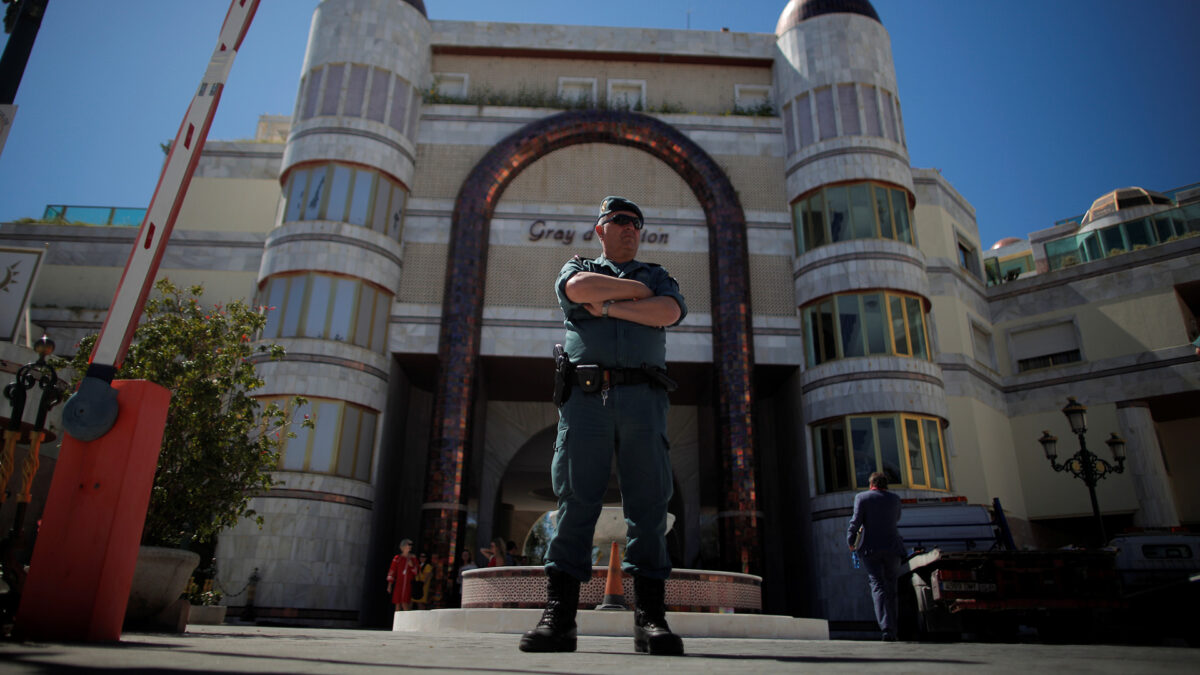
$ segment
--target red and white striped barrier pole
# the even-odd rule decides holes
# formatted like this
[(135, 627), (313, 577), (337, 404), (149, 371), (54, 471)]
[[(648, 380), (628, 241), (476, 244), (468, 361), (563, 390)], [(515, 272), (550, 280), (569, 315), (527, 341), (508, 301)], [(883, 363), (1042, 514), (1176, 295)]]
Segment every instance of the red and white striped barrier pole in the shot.
[(63, 423), (66, 431), (79, 440), (92, 441), (105, 434), (113, 425), (117, 416), (116, 392), (110, 385), (127, 352), (199, 158), (233, 62), (260, 0), (233, 0), (222, 27), (217, 44), (201, 82), (176, 135), (99, 336), (89, 360), (89, 366), (79, 388), (63, 409)]

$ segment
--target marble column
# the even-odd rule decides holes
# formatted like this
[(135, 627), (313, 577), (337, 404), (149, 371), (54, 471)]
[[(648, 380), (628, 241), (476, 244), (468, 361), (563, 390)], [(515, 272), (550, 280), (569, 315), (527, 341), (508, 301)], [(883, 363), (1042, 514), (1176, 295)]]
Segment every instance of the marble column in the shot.
[(1141, 401), (1118, 402), (1117, 415), (1121, 434), (1127, 442), (1127, 466), (1132, 476), (1140, 507), (1134, 515), (1134, 524), (1139, 527), (1154, 528), (1177, 527), (1180, 523), (1171, 485), (1148, 404)]

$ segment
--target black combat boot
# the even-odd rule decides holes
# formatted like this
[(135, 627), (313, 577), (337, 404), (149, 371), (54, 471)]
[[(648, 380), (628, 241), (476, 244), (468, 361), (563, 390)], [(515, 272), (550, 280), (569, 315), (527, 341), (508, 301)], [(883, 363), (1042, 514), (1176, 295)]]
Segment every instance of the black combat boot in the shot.
[(634, 580), (636, 607), (634, 617), (635, 621), (634, 634), (636, 651), (656, 655), (680, 655), (684, 654), (682, 639), (671, 632), (665, 617), (665, 580), (649, 578), (635, 575)]
[(576, 650), (577, 635), (576, 616), (580, 586), (580, 582), (564, 572), (550, 569), (547, 572), (547, 603), (542, 617), (535, 628), (525, 633), (519, 643), (519, 650), (529, 652), (572, 652)]

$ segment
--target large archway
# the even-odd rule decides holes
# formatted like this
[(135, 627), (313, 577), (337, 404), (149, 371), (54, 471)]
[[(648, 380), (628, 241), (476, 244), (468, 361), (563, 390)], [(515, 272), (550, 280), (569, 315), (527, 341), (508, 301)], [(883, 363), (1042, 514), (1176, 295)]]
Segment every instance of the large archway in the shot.
[(452, 218), (439, 341), (439, 372), (421, 516), (422, 549), (455, 559), (466, 522), (464, 479), (473, 431), (473, 408), (477, 384), (489, 232), (492, 215), (506, 187), (526, 167), (554, 150), (585, 143), (606, 143), (628, 146), (647, 152), (670, 166), (688, 185), (703, 208), (708, 223), (714, 370), (716, 374), (715, 420), (722, 465), (722, 497), (719, 534), (723, 568), (752, 573), (761, 571), (761, 540), (754, 455), (752, 368), (754, 364), (745, 217), (736, 193), (724, 172), (704, 150), (677, 129), (655, 118), (633, 112), (581, 111), (560, 113), (529, 124), (495, 145), (468, 175), (457, 196)]

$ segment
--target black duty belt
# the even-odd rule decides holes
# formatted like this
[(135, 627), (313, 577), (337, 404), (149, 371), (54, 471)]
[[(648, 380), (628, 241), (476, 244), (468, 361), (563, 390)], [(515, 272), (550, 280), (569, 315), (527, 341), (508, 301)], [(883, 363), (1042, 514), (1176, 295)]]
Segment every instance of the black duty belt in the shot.
[(652, 378), (642, 369), (604, 369), (598, 366), (590, 365), (575, 365), (575, 378), (582, 390), (589, 393), (596, 392), (608, 387), (627, 385), (645, 384), (651, 382)]

